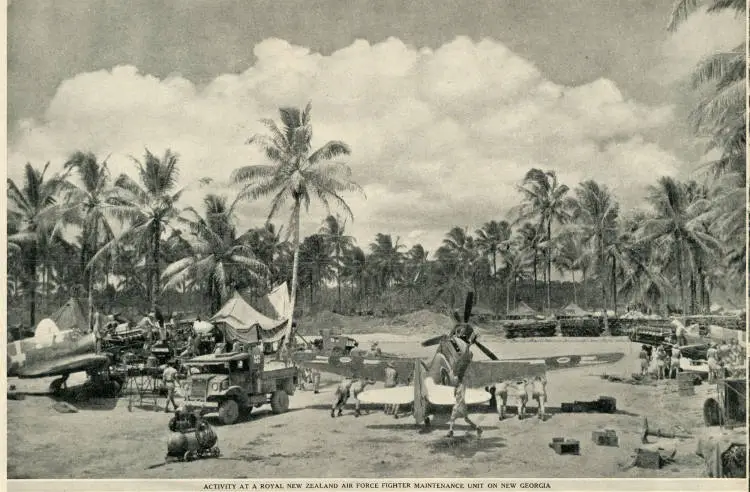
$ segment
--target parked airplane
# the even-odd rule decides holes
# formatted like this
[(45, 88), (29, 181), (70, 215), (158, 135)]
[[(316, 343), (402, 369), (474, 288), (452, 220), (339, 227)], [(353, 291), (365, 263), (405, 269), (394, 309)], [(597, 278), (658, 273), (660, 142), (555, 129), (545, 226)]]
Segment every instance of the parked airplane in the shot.
[[(453, 395), (453, 387), (460, 379), (467, 385), (466, 400), (468, 405), (486, 402), (491, 399), (490, 390), (499, 383), (507, 381), (530, 380), (538, 376), (544, 378), (547, 371), (588, 365), (614, 363), (624, 358), (624, 353), (608, 353), (585, 355), (570, 355), (558, 357), (501, 360), (479, 340), (479, 336), (469, 322), (474, 294), (470, 292), (466, 301), (463, 320), (454, 312), (456, 324), (450, 333), (426, 340), (422, 346), (438, 345), (437, 350), (430, 363), (414, 358), (380, 358), (351, 356), (343, 357), (333, 355), (329, 357), (297, 358), (296, 362), (300, 365), (347, 377), (357, 376), (381, 381), (385, 380), (385, 369), (390, 362), (400, 375), (410, 374), (411, 385), (392, 388), (367, 390), (357, 397), (361, 402), (391, 405), (414, 403), (414, 415), (417, 422), (429, 425), (429, 405), (452, 405), (455, 401)], [(492, 360), (486, 361), (473, 361), (471, 346), (474, 345)]]

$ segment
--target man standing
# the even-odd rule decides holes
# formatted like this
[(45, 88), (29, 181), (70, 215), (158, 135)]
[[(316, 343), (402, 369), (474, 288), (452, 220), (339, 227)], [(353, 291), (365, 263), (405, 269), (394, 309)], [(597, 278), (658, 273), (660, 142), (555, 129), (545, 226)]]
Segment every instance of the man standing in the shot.
[(459, 418), (463, 418), (471, 427), (477, 431), (477, 436), (481, 437), (482, 433), (482, 429), (469, 419), (468, 414), (468, 410), (465, 398), (466, 387), (462, 380), (458, 380), (455, 387), (454, 393), (454, 397), (456, 401), (453, 407), (450, 418), (448, 437), (453, 437), (454, 433), (453, 429), (455, 421)]
[[(388, 361), (386, 365), (385, 372), (385, 388), (392, 388), (397, 386), (398, 382), (398, 375), (392, 361)], [(393, 414), (395, 418), (398, 418), (398, 405), (385, 405), (385, 413), (388, 415)]]
[(350, 390), (355, 380), (344, 378), (335, 391), (334, 400), (331, 411), (331, 417), (336, 418), (336, 411), (339, 418), (342, 414), (343, 408), (350, 395)]
[(640, 372), (641, 376), (645, 376), (648, 372), (649, 364), (650, 363), (649, 359), (649, 355), (644, 344), (641, 349), (639, 354), (640, 366)]
[(169, 404), (171, 403), (176, 411), (178, 407), (174, 399), (176, 387), (176, 377), (178, 373), (173, 361), (169, 361), (163, 373), (163, 381), (167, 389), (167, 400), (165, 404), (165, 413), (169, 411)]
[(676, 379), (679, 371), (681, 354), (680, 350), (678, 346), (674, 346), (672, 349), (670, 364), (670, 371), (669, 375), (670, 379)]
[(359, 394), (363, 392), (368, 385), (372, 385), (376, 382), (373, 380), (368, 378), (364, 378), (353, 384), (352, 388), (351, 393), (355, 400), (355, 417), (359, 417), (361, 415), (360, 408), (360, 402), (358, 398)]

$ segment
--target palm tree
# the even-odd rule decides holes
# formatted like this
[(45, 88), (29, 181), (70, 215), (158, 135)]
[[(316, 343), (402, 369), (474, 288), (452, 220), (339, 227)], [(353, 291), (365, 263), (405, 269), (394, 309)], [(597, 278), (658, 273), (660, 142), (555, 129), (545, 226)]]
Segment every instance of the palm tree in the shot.
[(607, 309), (606, 281), (607, 273), (606, 259), (608, 247), (615, 241), (617, 230), (617, 221), (619, 214), (619, 205), (610, 193), (607, 187), (599, 184), (592, 180), (588, 180), (579, 184), (575, 191), (575, 199), (567, 201), (573, 223), (568, 229), (569, 233), (577, 234), (582, 240), (584, 244), (584, 249), (593, 253), (593, 259), (597, 260), (593, 266), (598, 273), (600, 279), (603, 307), (605, 313)]
[(310, 309), (314, 304), (314, 294), (315, 290), (329, 280), (335, 277), (335, 267), (331, 253), (332, 246), (326, 241), (325, 237), (319, 234), (314, 234), (305, 238), (300, 248), (300, 285), (307, 285), (310, 290)]
[(341, 289), (341, 274), (342, 266), (341, 259), (342, 253), (353, 245), (354, 238), (345, 234), (346, 223), (341, 221), (340, 217), (336, 217), (329, 215), (325, 220), (324, 226), (321, 228), (320, 233), (328, 243), (331, 249), (335, 259), (335, 267), (337, 287), (338, 303), (338, 309), (342, 310)]
[(498, 221), (492, 220), (485, 223), (482, 228), (475, 231), (477, 238), (476, 242), (478, 247), (488, 258), (492, 265), (493, 305), (496, 305), (497, 299), (496, 285), (497, 281), (497, 255), (508, 250), (511, 233), (511, 227), (507, 221)]
[(537, 268), (539, 255), (542, 250), (542, 242), (543, 244), (542, 232), (537, 225), (536, 227), (527, 221), (517, 232), (519, 240), (519, 247), (526, 251), (532, 259), (534, 290), (534, 296), (536, 301), (537, 289), (537, 277), (538, 279)]
[(517, 293), (517, 281), (526, 278), (526, 273), (532, 262), (533, 253), (523, 245), (521, 241), (513, 241), (504, 255), (504, 264), (506, 283), (506, 314), (510, 312), (511, 308), (510, 299), (510, 294), (511, 284), (513, 287), (513, 306), (515, 309)]
[[(361, 191), (361, 187), (351, 180), (351, 170), (345, 164), (325, 162), (333, 158), (351, 153), (349, 146), (342, 141), (329, 141), (316, 151), (311, 151), (312, 129), (310, 116), (311, 104), (301, 111), (296, 108), (283, 108), (279, 110), (282, 123), (282, 130), (271, 120), (263, 120), (271, 135), (255, 135), (247, 142), (258, 145), (273, 164), (246, 166), (233, 171), (233, 181), (246, 184), (241, 198), (256, 198), (272, 196), (271, 207), (268, 217), (269, 222), (291, 199), (292, 207), (288, 232), (293, 234), (294, 257), (292, 271), (291, 312), (294, 313), (298, 279), (300, 239), (299, 234), (301, 206), (307, 211), (312, 198), (318, 198), (328, 209), (331, 201), (342, 207), (348, 218), (354, 219), (353, 213), (340, 194), (346, 191)], [(289, 317), (285, 344), (289, 343), (293, 316)]]
[(176, 205), (185, 188), (176, 190), (178, 175), (178, 155), (167, 149), (161, 159), (146, 149), (144, 163), (132, 158), (136, 165), (140, 183), (123, 174), (116, 179), (112, 197), (108, 200), (107, 207), (111, 214), (122, 221), (126, 221), (130, 224), (120, 235), (109, 242), (92, 258), (92, 262), (124, 242), (132, 242), (140, 253), (146, 253), (148, 270), (147, 281), (147, 297), (151, 309), (155, 310), (159, 289), (161, 236), (172, 220), (176, 219), (179, 213)]
[(552, 240), (552, 223), (564, 224), (569, 220), (565, 197), (569, 189), (567, 185), (559, 184), (556, 173), (552, 171), (544, 171), (534, 168), (527, 172), (519, 189), (523, 196), (524, 203), (518, 209), (520, 219), (525, 220), (537, 217), (540, 231), (546, 231), (546, 239), (543, 247), (546, 252), (547, 302), (547, 308), (551, 310), (551, 269), (552, 261), (550, 251)]
[(583, 246), (578, 235), (568, 232), (560, 235), (553, 244), (553, 263), (563, 276), (566, 271), (571, 274), (573, 286), (574, 303), (578, 304), (577, 290), (575, 273), (581, 266), (581, 261), (583, 258)]
[(183, 239), (189, 244), (191, 255), (172, 263), (165, 268), (162, 276), (165, 281), (164, 289), (171, 288), (187, 281), (199, 282), (206, 281), (208, 285), (208, 294), (211, 304), (211, 312), (215, 313), (230, 296), (232, 287), (236, 287), (241, 276), (248, 276), (252, 279), (265, 285), (268, 271), (265, 265), (255, 257), (251, 247), (238, 239), (233, 221), (234, 208), (236, 201), (228, 205), (226, 197), (209, 194), (204, 198), (205, 216), (201, 217), (191, 206), (184, 211), (191, 217), (180, 219), (191, 235)]
[(383, 293), (398, 279), (402, 272), (404, 259), (403, 249), (404, 245), (400, 243), (400, 238), (397, 237), (395, 243), (390, 235), (378, 233), (374, 242), (370, 244), (371, 255), (368, 262), (376, 276), (379, 287)]
[(29, 321), (31, 329), (35, 326), (36, 294), (38, 275), (37, 267), (46, 253), (41, 246), (46, 243), (49, 235), (57, 218), (57, 212), (55, 208), (56, 201), (55, 197), (60, 187), (61, 176), (55, 175), (45, 180), (45, 175), (50, 165), (48, 162), (41, 171), (34, 168), (31, 164), (27, 163), (24, 169), (24, 178), (23, 185), (20, 189), (13, 180), (7, 179), (8, 215), (8, 223), (12, 224), (17, 232), (8, 236), (8, 242), (16, 245), (21, 249), (23, 267), (29, 306)]
[(100, 163), (94, 153), (77, 151), (68, 160), (65, 164), (66, 171), (75, 172), (80, 180), (78, 184), (69, 179), (61, 183), (61, 199), (59, 205), (59, 228), (71, 223), (80, 226), (82, 230), (81, 253), (81, 272), (83, 277), (88, 269), (87, 289), (88, 293), (89, 328), (92, 328), (94, 305), (95, 265), (88, 264), (103, 242), (108, 242), (115, 236), (106, 217), (107, 201), (111, 194), (110, 175), (106, 160)]
[(355, 285), (358, 292), (356, 298), (357, 302), (361, 301), (362, 297), (367, 295), (366, 288), (366, 278), (368, 264), (366, 255), (362, 249), (356, 246), (352, 247), (344, 251), (342, 262), (342, 268), (341, 277), (349, 282), (351, 289), (352, 298), (355, 298)]
[(665, 268), (674, 267), (677, 273), (677, 283), (683, 312), (688, 313), (684, 292), (684, 274), (689, 261), (696, 257), (697, 251), (710, 257), (722, 248), (719, 242), (703, 228), (700, 218), (701, 207), (705, 202), (690, 203), (685, 186), (670, 177), (661, 177), (656, 186), (650, 187), (648, 200), (653, 209), (653, 215), (642, 226), (641, 242), (648, 244), (652, 243), (670, 254), (665, 256)]

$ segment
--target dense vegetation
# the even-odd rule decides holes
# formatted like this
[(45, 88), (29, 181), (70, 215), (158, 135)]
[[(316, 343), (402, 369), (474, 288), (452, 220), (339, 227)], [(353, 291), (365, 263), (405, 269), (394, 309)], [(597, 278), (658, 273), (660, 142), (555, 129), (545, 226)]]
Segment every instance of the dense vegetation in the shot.
[[(711, 55), (697, 67), (692, 81), (704, 98), (693, 114), (694, 129), (720, 157), (708, 167), (704, 180), (682, 181), (662, 176), (650, 187), (647, 210), (623, 214), (614, 195), (602, 184), (589, 180), (570, 186), (561, 182), (553, 170), (530, 169), (518, 186), (520, 204), (505, 217), (490, 217), (474, 232), (462, 225), (447, 231), (442, 245), (430, 255), (419, 243), (408, 249), (385, 230), (363, 244), (347, 234), (347, 221), (355, 216), (346, 203), (346, 194), (359, 191), (348, 167), (333, 159), (351, 153), (346, 143), (334, 140), (313, 151), (311, 109), (281, 108), (281, 125), (264, 119), (269, 132), (249, 139), (263, 150), (269, 163), (238, 168), (227, 177), (240, 188), (235, 196), (206, 195), (202, 211), (183, 207), (179, 182), (180, 156), (168, 149), (160, 157), (147, 150), (142, 161), (135, 161), (134, 175), (111, 176), (106, 163), (92, 153), (76, 151), (65, 164), (63, 174), (54, 175), (27, 163), (23, 182), (8, 181), (8, 273), (9, 313), (26, 312), (25, 324), (34, 326), (40, 298), (46, 314), (69, 295), (88, 296), (90, 309), (102, 302), (108, 311), (124, 306), (209, 313), (216, 310), (236, 288), (260, 297), (282, 281), (290, 282), (293, 297), (307, 310), (334, 309), (343, 312), (397, 312), (425, 307), (457, 307), (468, 288), (478, 293), (478, 302), (496, 312), (512, 311), (520, 299), (538, 309), (554, 310), (571, 301), (592, 309), (621, 309), (627, 304), (662, 311), (668, 306), (688, 314), (707, 310), (714, 292), (722, 290), (745, 295), (745, 180), (745, 67), (744, 45), (730, 52)], [(244, 200), (270, 200), (269, 222), (261, 228), (237, 231), (236, 205)], [(345, 214), (322, 218), (320, 232), (301, 239), (299, 222), (313, 199)], [(670, 27), (676, 27), (695, 7), (695, 1), (678, 2)], [(713, 1), (708, 8), (745, 10), (745, 2)], [(571, 280), (565, 284), (551, 281), (553, 270)], [(270, 220), (281, 216), (286, 226), (277, 229)]]

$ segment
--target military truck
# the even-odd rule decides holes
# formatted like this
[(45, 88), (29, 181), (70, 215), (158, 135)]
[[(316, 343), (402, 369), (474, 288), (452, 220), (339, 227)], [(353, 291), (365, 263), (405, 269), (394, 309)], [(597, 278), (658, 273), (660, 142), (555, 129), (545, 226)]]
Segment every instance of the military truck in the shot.
[(242, 414), (248, 415), (253, 409), (270, 403), (273, 414), (286, 413), (289, 405), (289, 396), (293, 395), (297, 385), (298, 369), (281, 361), (267, 360), (260, 347), (256, 346), (247, 351), (204, 355), (182, 362), (188, 371), (188, 382), (185, 388), (185, 410), (203, 415), (218, 412), (219, 420), (226, 425), (233, 424)]
[(359, 344), (355, 339), (342, 335), (334, 334), (332, 330), (320, 330), (321, 338), (313, 342), (314, 347), (319, 351), (331, 355), (349, 355)]

